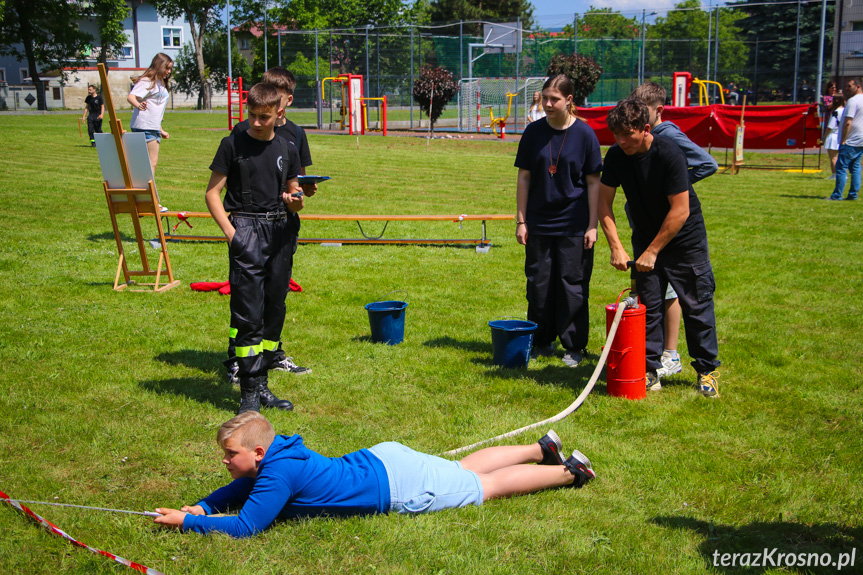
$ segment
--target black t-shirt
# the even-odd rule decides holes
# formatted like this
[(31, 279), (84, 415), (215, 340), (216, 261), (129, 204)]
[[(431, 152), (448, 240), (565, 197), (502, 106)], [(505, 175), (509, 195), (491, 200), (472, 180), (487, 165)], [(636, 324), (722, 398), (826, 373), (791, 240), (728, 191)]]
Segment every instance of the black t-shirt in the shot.
[[(305, 131), (300, 127), (286, 118), (286, 123), (275, 128), (275, 133), (283, 137), (289, 142), (294, 144), (298, 151), (302, 168), (312, 165), (312, 161)], [(234, 126), (230, 135), (236, 135), (237, 133), (247, 131), (250, 125), (248, 120), (244, 120)]]
[(88, 95), (85, 99), (85, 105), (86, 105), (90, 115), (98, 115), (102, 113), (102, 106), (104, 105), (104, 101), (101, 95)]
[(689, 216), (680, 231), (666, 246), (663, 250), (687, 249), (698, 245), (706, 239), (706, 232), (700, 204), (689, 179), (685, 154), (672, 139), (661, 136), (654, 136), (650, 149), (645, 154), (628, 156), (615, 144), (606, 153), (601, 183), (614, 188), (622, 187), (628, 203), (633, 226), (632, 241), (637, 257), (646, 249), (656, 236), (670, 209), (668, 197), (686, 191), (689, 195)]
[[(602, 168), (602, 159), (599, 142), (594, 132), (585, 122), (577, 120), (566, 130), (554, 130), (544, 118), (531, 123), (526, 127), (519, 144), (514, 166), (531, 171), (526, 218), (529, 233), (563, 236), (583, 236), (589, 224), (589, 211), (586, 175), (599, 173)], [(553, 177), (549, 172), (549, 166), (556, 164), (556, 172)]]
[[(246, 131), (223, 138), (209, 169), (227, 175), (226, 192), (224, 202), (224, 209), (229, 212), (242, 212), (263, 213), (285, 209), (280, 187), (283, 169), (287, 174), (287, 180), (296, 177), (300, 171), (299, 155), (295, 147), (276, 134), (272, 140), (262, 141), (254, 139)], [(252, 206), (244, 208), (242, 194), (242, 179), (239, 161), (245, 161), (248, 167)], [(287, 150), (287, 158), (282, 156)]]

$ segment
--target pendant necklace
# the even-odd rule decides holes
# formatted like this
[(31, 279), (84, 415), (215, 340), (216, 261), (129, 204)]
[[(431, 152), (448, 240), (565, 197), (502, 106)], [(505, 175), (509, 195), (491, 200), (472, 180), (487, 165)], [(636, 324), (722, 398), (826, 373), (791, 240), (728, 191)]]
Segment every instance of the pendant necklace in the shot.
[(557, 167), (560, 157), (565, 141), (568, 129), (572, 124), (564, 127), (564, 136), (560, 148), (558, 152), (557, 159), (552, 163), (551, 141), (549, 141), (549, 158), (550, 164), (548, 170), (552, 178), (557, 172)]

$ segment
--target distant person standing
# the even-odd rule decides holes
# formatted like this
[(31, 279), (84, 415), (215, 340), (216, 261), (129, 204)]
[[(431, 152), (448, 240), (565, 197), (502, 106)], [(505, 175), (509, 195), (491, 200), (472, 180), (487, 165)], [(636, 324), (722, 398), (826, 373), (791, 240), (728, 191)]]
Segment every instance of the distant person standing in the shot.
[(105, 109), (104, 104), (104, 99), (98, 93), (95, 85), (88, 85), (88, 95), (85, 99), (85, 111), (81, 121), (86, 121), (91, 147), (96, 147), (94, 133), (102, 133), (102, 127), (103, 117)]
[(839, 144), (840, 126), (839, 121), (843, 114), (845, 101), (844, 97), (840, 94), (831, 96), (831, 105), (827, 114), (828, 118), (826, 127), (827, 131), (823, 146), (827, 153), (830, 160), (831, 170), (831, 175), (827, 178), (835, 181), (836, 167), (838, 156)]
[(839, 123), (839, 148), (836, 169), (835, 187), (833, 193), (828, 199), (836, 201), (842, 200), (848, 172), (851, 176), (850, 186), (846, 200), (856, 200), (861, 186), (861, 166), (860, 161), (863, 154), (863, 79), (855, 77), (847, 81), (844, 93), (847, 102)]
[(533, 101), (527, 113), (527, 119), (528, 123), (534, 122), (547, 116), (541, 102), (541, 91), (536, 91), (533, 97)]

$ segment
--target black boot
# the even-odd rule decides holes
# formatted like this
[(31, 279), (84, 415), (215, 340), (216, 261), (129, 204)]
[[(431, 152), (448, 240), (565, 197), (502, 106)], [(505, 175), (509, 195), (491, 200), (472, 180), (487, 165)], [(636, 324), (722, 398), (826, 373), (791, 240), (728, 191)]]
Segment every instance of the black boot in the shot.
[[(240, 407), (238, 414), (247, 411), (260, 411), (260, 404), (258, 388), (260, 377), (240, 377), (241, 401)], [(265, 377), (264, 381), (266, 385)]]
[(293, 404), (289, 400), (277, 398), (268, 387), (268, 383), (267, 376), (260, 376), (257, 388), (259, 399), (261, 406), (268, 408), (276, 408), (289, 411), (293, 409)]

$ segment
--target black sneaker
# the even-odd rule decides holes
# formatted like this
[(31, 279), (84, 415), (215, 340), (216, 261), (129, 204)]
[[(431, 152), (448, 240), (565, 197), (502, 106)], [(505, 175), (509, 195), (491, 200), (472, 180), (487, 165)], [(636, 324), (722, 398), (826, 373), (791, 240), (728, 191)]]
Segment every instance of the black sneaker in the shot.
[(575, 488), (579, 488), (596, 477), (589, 459), (585, 455), (575, 449), (572, 455), (566, 460), (564, 464), (576, 480), (570, 485)]
[(298, 366), (294, 362), (292, 357), (284, 357), (280, 360), (274, 361), (271, 367), (272, 370), (285, 371), (299, 375), (311, 373), (311, 368)]
[(553, 430), (549, 430), (547, 434), (541, 438), (538, 442), (542, 449), (543, 458), (539, 465), (565, 465), (565, 459), (561, 452), (562, 448), (562, 443), (559, 437)]

